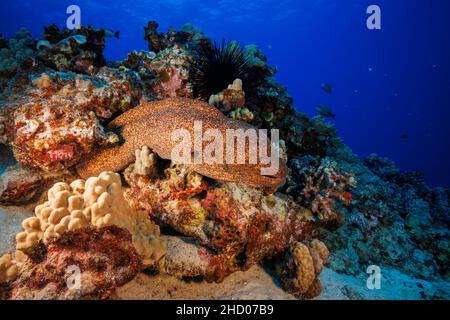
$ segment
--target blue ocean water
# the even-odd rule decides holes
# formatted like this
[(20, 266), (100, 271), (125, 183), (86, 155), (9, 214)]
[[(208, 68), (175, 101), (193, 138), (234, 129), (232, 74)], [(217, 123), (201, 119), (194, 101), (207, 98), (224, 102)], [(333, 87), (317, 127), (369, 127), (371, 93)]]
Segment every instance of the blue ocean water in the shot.
[[(108, 39), (105, 55), (112, 60), (124, 58), (130, 50), (148, 49), (143, 37), (143, 27), (150, 19), (160, 22), (160, 30), (164, 31), (170, 26), (177, 28), (186, 23), (191, 23), (215, 39), (235, 39), (244, 44), (257, 44), (268, 57), (269, 63), (278, 67), (277, 78), (288, 88), (297, 109), (310, 115), (316, 115), (316, 105), (329, 105), (337, 116), (334, 121), (342, 138), (361, 158), (373, 152), (393, 159), (402, 170), (422, 170), (431, 185), (450, 186), (450, 126), (450, 29), (447, 17), (450, 13), (450, 0), (373, 0), (369, 1), (359, 0), (221, 0), (217, 1), (175, 0), (94, 1), (2, 0), (0, 4), (0, 32), (9, 37), (24, 26), (39, 38), (44, 25), (52, 23), (64, 26), (67, 18), (66, 8), (73, 3), (81, 7), (81, 24), (120, 30), (120, 39)], [(381, 8), (382, 30), (368, 30), (366, 26), (366, 8), (374, 3)], [(324, 82), (332, 84), (333, 94), (326, 94), (321, 87)], [(406, 133), (407, 139), (400, 138)]]

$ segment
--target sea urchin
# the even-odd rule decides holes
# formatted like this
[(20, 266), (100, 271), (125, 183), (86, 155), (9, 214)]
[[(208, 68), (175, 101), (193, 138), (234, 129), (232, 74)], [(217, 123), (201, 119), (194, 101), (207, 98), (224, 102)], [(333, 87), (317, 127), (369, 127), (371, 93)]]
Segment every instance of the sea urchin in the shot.
[(193, 84), (194, 97), (207, 101), (212, 94), (216, 94), (225, 88), (237, 78), (243, 78), (245, 74), (248, 61), (242, 51), (240, 44), (234, 41), (228, 42), (222, 41), (221, 47), (215, 43), (199, 49), (199, 58), (192, 68), (190, 77)]

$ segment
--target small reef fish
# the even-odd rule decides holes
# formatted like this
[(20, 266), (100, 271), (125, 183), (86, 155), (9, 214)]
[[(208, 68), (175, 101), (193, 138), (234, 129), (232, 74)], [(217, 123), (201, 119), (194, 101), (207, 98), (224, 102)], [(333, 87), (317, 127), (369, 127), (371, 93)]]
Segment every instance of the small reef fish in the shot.
[(327, 83), (323, 84), (322, 85), (322, 90), (328, 94), (331, 94), (332, 92), (332, 85)]
[(39, 40), (36, 46), (37, 51), (38, 50), (41, 50), (45, 48), (51, 48), (52, 46), (49, 41), (45, 40)]
[(325, 118), (330, 118), (335, 119), (336, 117), (337, 116), (333, 113), (332, 109), (326, 106), (320, 105), (319, 104), (316, 108), (316, 109), (320, 116), (321, 116)]
[(115, 38), (119, 39), (120, 37), (120, 31), (118, 30), (119, 31), (114, 31), (110, 29), (104, 28), (106, 29), (102, 29), (105, 31), (105, 37), (110, 38)]

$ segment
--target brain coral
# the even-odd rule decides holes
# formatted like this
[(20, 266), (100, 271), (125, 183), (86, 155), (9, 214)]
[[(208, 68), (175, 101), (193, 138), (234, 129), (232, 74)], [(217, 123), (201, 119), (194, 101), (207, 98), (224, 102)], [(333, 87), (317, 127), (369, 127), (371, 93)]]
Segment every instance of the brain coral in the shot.
[(44, 240), (61, 237), (66, 232), (89, 226), (99, 228), (107, 227), (114, 225), (127, 230), (131, 233), (134, 245), (138, 253), (142, 257), (144, 265), (150, 265), (159, 260), (165, 253), (166, 247), (159, 239), (159, 228), (150, 220), (145, 212), (136, 210), (128, 205), (123, 195), (121, 180), (118, 174), (110, 172), (103, 172), (97, 177), (91, 177), (85, 181), (80, 179), (69, 184), (62, 182), (56, 183), (48, 192), (48, 201), (35, 208), (35, 216), (22, 221), (25, 230), (16, 236), (17, 249), (26, 252), (32, 252), (42, 238)]

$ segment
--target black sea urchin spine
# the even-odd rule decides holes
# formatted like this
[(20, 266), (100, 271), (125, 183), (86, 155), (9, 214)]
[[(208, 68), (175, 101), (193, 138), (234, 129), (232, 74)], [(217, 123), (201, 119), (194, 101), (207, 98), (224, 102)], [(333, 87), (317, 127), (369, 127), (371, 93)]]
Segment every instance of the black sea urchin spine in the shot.
[(199, 49), (199, 58), (192, 68), (191, 73), (191, 82), (193, 83), (194, 97), (207, 101), (212, 94), (216, 94), (224, 89), (237, 78), (243, 78), (245, 74), (248, 61), (244, 55), (241, 47), (239, 43), (234, 41), (230, 42), (223, 41), (220, 47), (216, 43), (206, 48)]

